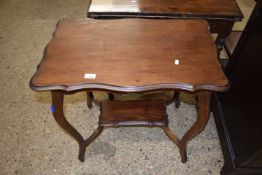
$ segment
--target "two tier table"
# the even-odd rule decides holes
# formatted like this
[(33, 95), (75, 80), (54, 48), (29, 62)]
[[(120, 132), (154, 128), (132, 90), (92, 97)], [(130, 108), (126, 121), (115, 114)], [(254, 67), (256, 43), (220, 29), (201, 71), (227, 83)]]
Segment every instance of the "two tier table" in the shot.
[[(229, 83), (218, 62), (216, 48), (209, 31), (207, 22), (203, 20), (184, 20), (174, 19), (170, 20), (164, 19), (159, 20), (147, 19), (128, 19), (106, 20), (82, 19), (64, 19), (59, 22), (56, 29), (53, 38), (46, 47), (43, 58), (30, 82), (30, 87), (36, 91), (50, 91), (52, 95), (53, 115), (58, 124), (79, 143), (79, 160), (84, 161), (86, 147), (95, 139), (96, 139), (105, 127), (138, 126), (161, 127), (166, 134), (179, 148), (182, 162), (186, 162), (187, 158), (186, 149), (188, 141), (202, 131), (205, 127), (210, 115), (210, 96), (213, 91), (226, 91), (229, 87)], [(64, 95), (84, 91), (91, 91), (93, 90), (121, 93), (140, 93), (167, 90), (184, 91), (197, 94), (198, 100), (197, 110), (198, 110), (197, 120), (182, 138), (178, 138), (168, 127), (168, 116), (165, 111), (166, 105), (165, 101), (161, 100), (135, 101), (114, 101), (106, 100), (101, 103), (98, 127), (89, 138), (84, 139), (76, 129), (66, 120), (63, 110), (63, 101)]]

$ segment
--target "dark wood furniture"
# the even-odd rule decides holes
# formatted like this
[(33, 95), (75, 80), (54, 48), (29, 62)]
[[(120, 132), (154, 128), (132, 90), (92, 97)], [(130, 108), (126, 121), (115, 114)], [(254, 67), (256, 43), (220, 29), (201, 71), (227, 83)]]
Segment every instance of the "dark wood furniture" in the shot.
[(224, 47), (227, 54), (228, 58), (220, 59), (219, 60), (223, 68), (225, 69), (229, 61), (232, 57), (232, 55), (236, 46), (236, 45), (238, 42), (242, 33), (242, 31), (232, 31), (229, 36), (225, 39)]
[[(208, 21), (210, 26), (210, 32), (218, 34), (216, 41), (217, 46), (218, 50), (218, 56), (220, 59), (220, 52), (223, 47), (225, 42), (225, 38), (229, 35), (232, 29), (234, 22), (242, 20), (243, 16), (235, 0), (169, 0), (91, 0), (90, 7), (89, 5), (87, 16), (91, 18), (101, 19), (124, 18), (155, 18), (153, 19), (172, 18), (187, 19), (191, 18), (204, 19)], [(176, 107), (179, 107), (179, 93), (175, 92), (174, 95), (174, 100), (176, 104)], [(114, 95), (109, 93), (109, 98), (113, 100)], [(92, 99), (92, 92), (90, 92), (88, 98)], [(87, 102), (90, 104), (93, 102)]]
[(215, 118), (225, 162), (220, 174), (227, 175), (243, 175), (262, 174), (262, 118), (261, 114), (262, 104), (262, 37), (262, 0), (258, 1), (244, 30), (232, 54), (232, 58), (229, 62), (226, 68), (226, 72), (231, 83), (231, 87), (229, 91), (222, 93), (216, 93), (212, 101), (212, 108)]
[[(186, 149), (188, 141), (204, 129), (209, 118), (210, 96), (212, 91), (224, 91), (229, 88), (229, 84), (216, 58), (216, 48), (210, 35), (207, 22), (202, 20), (160, 20), (138, 19), (101, 20), (84, 19), (64, 20), (60, 21), (53, 38), (49, 43), (39, 67), (30, 82), (31, 89), (38, 91), (52, 91), (53, 114), (55, 119), (62, 128), (74, 137), (79, 144), (79, 160), (83, 161), (86, 148), (102, 131), (105, 126), (154, 126), (163, 128), (167, 136), (179, 147), (182, 163), (187, 161)], [(168, 122), (165, 110), (165, 101), (144, 101), (140, 102), (134, 101), (125, 102), (113, 101), (106, 101), (101, 103), (101, 113), (97, 130), (87, 139), (83, 138), (75, 128), (68, 123), (63, 112), (63, 98), (65, 94), (93, 90), (99, 90), (109, 92), (131, 93), (136, 92), (141, 93), (151, 91), (168, 90), (185, 91), (196, 93), (199, 102), (197, 120), (181, 139), (176, 137), (168, 127)], [(89, 76), (96, 74), (96, 77)]]
[(103, 19), (106, 18), (128, 18), (126, 17), (138, 18), (187, 18), (185, 19), (192, 18), (204, 19), (208, 21), (210, 25), (210, 31), (213, 33), (218, 33), (218, 36), (216, 42), (219, 47), (219, 50), (221, 50), (224, 43), (225, 38), (229, 35), (233, 26), (234, 22), (239, 21), (243, 18), (243, 16), (235, 0), (169, 0), (91, 0), (87, 16), (91, 18)]

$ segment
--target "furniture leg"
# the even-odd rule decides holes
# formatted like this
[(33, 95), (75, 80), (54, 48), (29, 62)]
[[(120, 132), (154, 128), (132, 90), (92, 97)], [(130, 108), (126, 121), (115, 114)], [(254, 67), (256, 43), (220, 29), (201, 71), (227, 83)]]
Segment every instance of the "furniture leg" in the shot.
[(79, 146), (79, 160), (83, 162), (84, 160), (84, 156), (86, 148), (89, 144), (95, 140), (102, 131), (103, 129), (103, 127), (98, 127), (94, 132), (88, 139), (84, 140), (84, 139), (81, 135), (66, 119), (64, 115), (63, 109), (64, 93), (61, 91), (52, 91), (52, 104), (54, 108), (53, 113), (53, 115), (58, 124), (69, 134), (78, 142)]
[(90, 110), (92, 107), (93, 95), (94, 94), (90, 91), (88, 91), (86, 92), (87, 96), (87, 105)]
[(84, 162), (84, 158), (86, 149), (98, 136), (102, 133), (104, 127), (103, 126), (99, 126), (92, 134), (90, 137), (85, 140), (83, 145), (78, 145), (80, 146), (79, 157), (78, 157), (80, 161)]
[(114, 96), (113, 93), (108, 93), (108, 96), (109, 100), (114, 100)]
[(162, 128), (167, 136), (168, 136), (168, 138), (176, 144), (179, 149), (180, 147), (180, 139), (172, 132), (168, 126), (164, 127), (162, 127)]
[(197, 94), (199, 102), (198, 107), (199, 108), (198, 111), (197, 120), (181, 139), (180, 149), (181, 159), (182, 163), (185, 163), (187, 160), (187, 153), (186, 149), (187, 147), (187, 143), (194, 137), (202, 131), (205, 127), (209, 119), (210, 113), (210, 102), (211, 92), (207, 91), (202, 91), (204, 92), (200, 92)]
[(179, 108), (180, 104), (180, 92), (178, 91), (174, 91), (174, 99), (175, 107), (178, 108)]
[(230, 33), (233, 27), (234, 23), (233, 21), (231, 22), (227, 22), (224, 26), (224, 28), (222, 32), (219, 32), (215, 42), (217, 46), (217, 52), (218, 58), (220, 58), (220, 54), (222, 50), (225, 43), (225, 39), (228, 35), (229, 36)]
[(182, 162), (183, 163), (184, 163), (183, 160), (186, 160), (186, 154), (183, 153), (185, 152), (182, 152), (181, 142), (179, 138), (172, 132), (168, 126), (167, 127), (163, 127), (163, 129), (170, 140), (174, 142), (179, 149), (180, 154)]
[(220, 54), (223, 48), (224, 42), (225, 44), (225, 39), (223, 35), (222, 34), (218, 34), (218, 35), (215, 42), (217, 46), (217, 55), (219, 60), (220, 58)]

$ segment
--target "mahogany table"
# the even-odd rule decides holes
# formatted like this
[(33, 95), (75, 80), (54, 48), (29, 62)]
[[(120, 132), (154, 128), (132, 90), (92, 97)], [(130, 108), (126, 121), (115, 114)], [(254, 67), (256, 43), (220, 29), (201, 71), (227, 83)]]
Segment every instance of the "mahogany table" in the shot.
[[(108, 20), (78, 19), (63, 19), (57, 26), (56, 32), (46, 48), (43, 58), (30, 82), (30, 87), (36, 91), (51, 91), (54, 117), (58, 124), (79, 143), (79, 160), (83, 162), (86, 148), (101, 133), (104, 127), (121, 126), (146, 126), (163, 128), (166, 134), (179, 148), (182, 162), (186, 162), (187, 158), (186, 149), (188, 141), (204, 129), (209, 118), (209, 106), (211, 91), (226, 91), (229, 87), (229, 83), (222, 70), (216, 58), (216, 48), (208, 29), (208, 23), (203, 20), (177, 20), (128, 19)], [(197, 120), (182, 138), (178, 138), (168, 127), (168, 117), (165, 110), (166, 102), (162, 100), (140, 101), (112, 101), (108, 100), (101, 103), (101, 113), (99, 119), (99, 126), (88, 139), (84, 139), (76, 129), (66, 120), (63, 110), (63, 101), (64, 95), (82, 91), (91, 91), (96, 90), (109, 92), (130, 93), (140, 93), (152, 91), (167, 90), (185, 91), (196, 94), (199, 102), (197, 106), (198, 111)]]
[[(220, 58), (220, 54), (225, 43), (226, 38), (230, 33), (232, 29), (234, 22), (242, 20), (243, 16), (239, 7), (235, 0), (92, 0), (88, 9), (87, 16), (91, 18), (102, 19), (125, 18), (138, 18), (171, 19), (175, 18), (182, 19), (204, 19), (208, 21), (210, 28), (210, 32), (218, 34), (216, 41), (217, 48), (218, 58)], [(180, 103), (179, 98), (179, 93), (174, 91), (174, 96), (175, 106), (178, 107)], [(91, 91), (87, 94), (89, 99), (87, 102), (90, 109), (92, 106), (93, 95)], [(108, 93), (110, 99), (114, 99), (113, 93)]]
[(216, 42), (218, 48), (218, 52), (219, 54), (224, 44), (225, 39), (230, 33), (232, 29), (234, 22), (242, 20), (243, 16), (235, 0), (91, 0), (87, 16), (91, 18), (97, 18), (101, 19), (106, 18), (135, 18), (175, 18), (191, 18), (204, 19), (208, 21), (210, 25), (210, 31), (213, 33), (219, 33)]

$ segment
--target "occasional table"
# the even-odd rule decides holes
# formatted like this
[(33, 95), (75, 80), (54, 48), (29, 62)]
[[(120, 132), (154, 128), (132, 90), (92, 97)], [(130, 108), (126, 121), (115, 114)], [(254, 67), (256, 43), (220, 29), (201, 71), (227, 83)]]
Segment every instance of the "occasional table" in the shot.
[[(163, 129), (168, 137), (178, 146), (182, 162), (186, 162), (187, 158), (186, 149), (188, 141), (190, 140), (204, 129), (209, 118), (210, 95), (214, 91), (226, 91), (229, 87), (229, 83), (217, 60), (216, 48), (208, 29), (208, 23), (203, 20), (176, 20), (128, 19), (106, 20), (80, 19), (64, 19), (59, 22), (53, 38), (47, 46), (42, 60), (30, 82), (30, 87), (36, 91), (51, 91), (52, 96), (53, 114), (57, 123), (79, 143), (79, 160), (84, 161), (86, 147), (99, 136), (104, 127), (133, 126), (140, 126), (159, 127)], [(84, 139), (76, 129), (66, 120), (63, 110), (63, 101), (64, 95), (83, 91), (91, 91), (93, 90), (124, 93), (139, 93), (168, 90), (184, 91), (197, 94), (198, 100), (198, 111), (197, 120), (182, 138), (178, 138), (168, 127), (168, 117), (165, 110), (166, 104), (164, 100), (138, 101), (114, 101), (106, 100), (101, 103), (101, 113), (99, 119), (98, 127), (89, 138)]]
[(91, 18), (96, 18), (100, 19), (109, 18), (143, 18), (182, 18), (186, 19), (191, 18), (204, 19), (208, 21), (210, 25), (210, 31), (213, 33), (218, 33), (218, 36), (216, 42), (219, 51), (221, 50), (226, 38), (230, 33), (232, 29), (234, 22), (242, 20), (243, 16), (235, 0), (91, 0), (87, 16)]
[[(220, 58), (220, 54), (224, 45), (226, 39), (229, 35), (235, 22), (242, 20), (243, 16), (241, 11), (237, 3), (233, 0), (91, 0), (88, 10), (87, 15), (89, 18), (102, 19), (127, 18), (135, 18), (174, 19), (174, 18), (181, 19), (203, 19), (208, 21), (211, 32), (218, 34), (216, 40), (218, 58)], [(180, 103), (179, 98), (180, 94), (178, 92), (174, 92), (174, 96), (175, 106), (178, 107)], [(93, 92), (88, 92), (87, 96), (90, 100), (87, 101), (90, 109), (92, 106)], [(113, 93), (108, 93), (110, 99), (114, 99)], [(220, 60), (222, 63), (223, 59)]]

